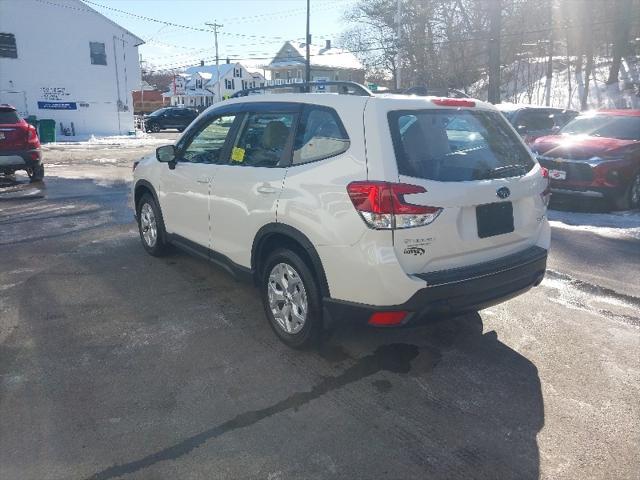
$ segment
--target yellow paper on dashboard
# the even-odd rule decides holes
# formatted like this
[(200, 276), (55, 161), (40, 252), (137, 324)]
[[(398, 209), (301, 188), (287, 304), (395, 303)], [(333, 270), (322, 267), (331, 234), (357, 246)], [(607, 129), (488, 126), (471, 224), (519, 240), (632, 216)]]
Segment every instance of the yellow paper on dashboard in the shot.
[(243, 162), (244, 160), (245, 153), (245, 149), (239, 147), (235, 147), (232, 149), (232, 153), (231, 157), (232, 161), (239, 162)]

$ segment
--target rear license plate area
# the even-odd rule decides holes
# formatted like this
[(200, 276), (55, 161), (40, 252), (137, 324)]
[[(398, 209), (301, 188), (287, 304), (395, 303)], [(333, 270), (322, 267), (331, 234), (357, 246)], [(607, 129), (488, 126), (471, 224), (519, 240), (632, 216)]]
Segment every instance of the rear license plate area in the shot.
[(476, 213), (478, 237), (483, 238), (509, 233), (514, 231), (513, 207), (511, 202), (499, 202), (476, 206)]

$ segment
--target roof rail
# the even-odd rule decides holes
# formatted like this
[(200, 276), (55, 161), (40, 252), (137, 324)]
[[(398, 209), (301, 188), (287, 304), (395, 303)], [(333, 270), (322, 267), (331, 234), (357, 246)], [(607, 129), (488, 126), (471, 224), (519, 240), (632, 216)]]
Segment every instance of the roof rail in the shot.
[(230, 98), (237, 98), (247, 96), (253, 93), (262, 92), (268, 90), (289, 89), (293, 88), (299, 90), (295, 93), (310, 93), (312, 87), (316, 87), (336, 86), (340, 87), (337, 93), (342, 94), (362, 96), (373, 96), (373, 93), (366, 87), (358, 83), (350, 81), (316, 81), (312, 82), (289, 83), (265, 86), (252, 88), (239, 91), (233, 94)]

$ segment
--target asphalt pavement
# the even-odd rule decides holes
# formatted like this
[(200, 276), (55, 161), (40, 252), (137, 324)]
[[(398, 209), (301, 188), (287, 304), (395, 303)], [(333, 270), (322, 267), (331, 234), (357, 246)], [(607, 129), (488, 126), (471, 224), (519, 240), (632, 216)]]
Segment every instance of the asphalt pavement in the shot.
[[(504, 304), (477, 313), (409, 329), (387, 330), (341, 327), (320, 347), (307, 351), (294, 351), (280, 343), (267, 325), (256, 289), (235, 281), (215, 266), (178, 251), (162, 260), (148, 256), (141, 245), (128, 203), (131, 162), (155, 147), (147, 142), (141, 145), (55, 146), (45, 151), (47, 175), (43, 183), (29, 184), (25, 176), (0, 179), (0, 478), (4, 480), (45, 479), (334, 479), (639, 479), (640, 461), (640, 239), (632, 235), (609, 235), (605, 229), (554, 228), (548, 276), (541, 286)], [(159, 134), (168, 141), (177, 134)]]

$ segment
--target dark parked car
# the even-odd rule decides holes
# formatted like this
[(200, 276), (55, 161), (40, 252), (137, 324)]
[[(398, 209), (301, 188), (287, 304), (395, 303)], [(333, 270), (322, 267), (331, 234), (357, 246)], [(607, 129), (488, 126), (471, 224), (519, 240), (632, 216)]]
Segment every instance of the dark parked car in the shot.
[(165, 129), (176, 129), (181, 132), (186, 129), (189, 125), (199, 114), (197, 111), (188, 108), (176, 107), (166, 107), (155, 111), (145, 117), (145, 130), (153, 132), (158, 132)]
[(35, 127), (29, 124), (21, 117), (13, 106), (5, 104), (0, 104), (0, 173), (11, 175), (18, 170), (25, 170), (32, 181), (42, 180), (44, 176), (44, 168), (42, 161), (39, 138)]
[(560, 134), (538, 138), (531, 147), (533, 152), (537, 155), (540, 163), (549, 170), (551, 192), (557, 193), (609, 199), (620, 209), (640, 209), (640, 110), (602, 110), (594, 113), (583, 114), (577, 117), (560, 130)]
[(504, 103), (495, 105), (509, 121), (519, 133), (527, 144), (531, 144), (539, 137), (553, 134), (558, 132), (561, 128), (578, 115), (577, 111), (563, 109), (559, 108)]

